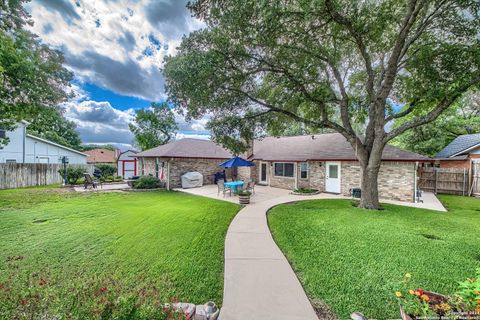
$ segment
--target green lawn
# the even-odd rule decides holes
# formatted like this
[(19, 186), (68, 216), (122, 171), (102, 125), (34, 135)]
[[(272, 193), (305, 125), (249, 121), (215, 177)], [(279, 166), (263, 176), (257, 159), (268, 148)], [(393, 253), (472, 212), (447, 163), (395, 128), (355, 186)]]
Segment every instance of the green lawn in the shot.
[(222, 303), (224, 238), (229, 224), (239, 209), (238, 205), (176, 192), (94, 193), (80, 194), (49, 188), (24, 189), (0, 191), (0, 319), (23, 318), (39, 318), (43, 315), (50, 320), (55, 314), (76, 319), (100, 318), (137, 319), (163, 318), (161, 304), (176, 300), (203, 303), (210, 299), (218, 304)]
[(376, 212), (355, 208), (349, 200), (325, 200), (307, 201), (275, 207), (269, 212), (268, 219), (275, 240), (288, 258), (310, 298), (315, 301), (324, 301), (339, 318), (348, 318), (353, 311), (361, 311), (370, 318), (399, 318), (398, 305), (393, 293), (406, 272), (412, 273), (412, 287), (419, 287), (443, 293), (452, 293), (456, 291), (458, 282), (475, 275), (475, 268), (480, 266), (480, 199), (451, 196), (440, 196), (441, 200), (449, 208), (449, 212), (445, 213), (384, 204), (385, 210)]

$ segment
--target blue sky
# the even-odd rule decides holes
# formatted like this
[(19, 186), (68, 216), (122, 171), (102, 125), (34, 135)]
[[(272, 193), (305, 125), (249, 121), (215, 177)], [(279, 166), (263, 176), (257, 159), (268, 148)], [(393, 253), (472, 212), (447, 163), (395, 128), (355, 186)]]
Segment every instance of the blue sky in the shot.
[[(133, 120), (135, 110), (148, 107), (152, 101), (165, 101), (164, 81), (161, 71), (163, 59), (167, 55), (174, 55), (183, 35), (202, 27), (203, 23), (192, 18), (186, 7), (187, 0), (122, 0), (110, 1), (88, 0), (36, 0), (28, 3), (28, 9), (32, 16), (34, 23), (32, 30), (46, 43), (64, 52), (66, 67), (74, 73), (74, 80), (70, 89), (73, 96), (70, 100), (62, 104), (65, 110), (65, 116), (77, 124), (77, 130), (85, 143), (113, 143), (124, 149), (129, 147), (133, 140), (133, 136), (128, 129), (128, 123)], [(180, 115), (176, 115), (179, 131), (177, 138), (187, 137), (208, 138), (208, 131), (204, 128), (208, 119), (201, 119), (188, 122)]]

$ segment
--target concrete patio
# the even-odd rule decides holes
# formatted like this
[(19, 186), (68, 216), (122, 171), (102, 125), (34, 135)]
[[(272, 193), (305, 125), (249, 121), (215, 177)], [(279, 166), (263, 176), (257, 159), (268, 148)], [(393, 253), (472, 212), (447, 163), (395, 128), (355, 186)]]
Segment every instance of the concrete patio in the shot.
[[(226, 235), (225, 248), (224, 301), (219, 320), (261, 319), (266, 320), (291, 319), (296, 320), (313, 320), (318, 318), (297, 277), (286, 258), (276, 244), (273, 239), (268, 226), (266, 214), (270, 208), (278, 204), (296, 201), (319, 199), (350, 199), (344, 196), (324, 193), (310, 196), (291, 195), (289, 190), (275, 188), (264, 186), (256, 186), (249, 205), (240, 210), (230, 225)], [(200, 188), (188, 189), (176, 189), (183, 192), (236, 203), (238, 198), (233, 196), (218, 194), (216, 185), (207, 185)], [(433, 194), (424, 194), (424, 202), (419, 204), (394, 201), (382, 201), (395, 204), (441, 211), (447, 211)]]
[[(381, 203), (386, 203), (398, 205), (446, 212), (446, 209), (433, 193), (429, 192), (423, 192), (422, 198), (423, 202), (416, 203), (399, 201), (386, 199), (381, 199)], [(282, 197), (291, 196), (291, 190), (269, 187), (270, 186), (255, 185), (255, 194), (251, 196), (251, 204), (255, 204)], [(231, 196), (227, 193), (224, 198), (222, 194), (218, 195), (218, 190), (216, 185), (205, 185), (199, 188), (185, 189), (178, 188), (174, 190), (184, 192), (230, 202), (238, 203), (238, 198), (232, 194)], [(322, 193), (314, 196), (298, 196), (300, 200), (323, 199), (321, 198), (330, 199), (350, 199), (352, 198), (341, 195), (326, 193)]]
[(131, 187), (126, 183), (114, 183), (112, 184), (106, 184), (98, 185), (95, 189), (90, 187), (86, 189), (85, 189), (83, 185), (79, 186), (75, 186), (74, 189), (77, 192), (90, 192), (111, 191), (119, 191), (127, 189), (131, 189)]

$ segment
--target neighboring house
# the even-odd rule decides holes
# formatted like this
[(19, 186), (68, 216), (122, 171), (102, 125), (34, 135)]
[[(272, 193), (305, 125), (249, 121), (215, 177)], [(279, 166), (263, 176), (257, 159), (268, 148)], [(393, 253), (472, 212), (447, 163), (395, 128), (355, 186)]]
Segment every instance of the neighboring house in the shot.
[(110, 164), (116, 166), (117, 164), (117, 160), (120, 153), (121, 152), (117, 149), (114, 150), (99, 148), (95, 149), (89, 150), (84, 152), (89, 155), (87, 162), (89, 164)]
[(87, 154), (78, 151), (73, 149), (44, 139), (31, 135), (26, 132), (26, 129), (29, 123), (25, 121), (21, 121), (15, 130), (11, 131), (7, 131), (0, 129), (0, 137), (4, 136), (9, 138), (9, 142), (7, 145), (0, 149), (0, 163), (52, 163), (56, 164), (61, 163), (61, 157), (67, 156), (70, 164), (87, 164)]
[(470, 134), (458, 136), (447, 146), (434, 157), (435, 164), (440, 166), (442, 168), (461, 168), (470, 170), (472, 166), (472, 161), (480, 161), (480, 133), (475, 134)]
[(146, 175), (150, 174), (159, 177), (163, 174), (169, 188), (181, 187), (181, 176), (187, 172), (193, 171), (200, 172), (203, 176), (204, 184), (213, 184), (214, 181), (213, 174), (221, 170), (219, 163), (232, 157), (231, 153), (220, 146), (209, 140), (191, 139), (184, 139), (174, 141), (164, 145), (135, 154), (140, 162), (140, 175)]
[[(259, 184), (286, 189), (293, 189), (301, 187), (318, 189), (323, 192), (329, 192), (349, 195), (351, 188), (360, 187), (361, 181), (361, 169), (355, 155), (355, 151), (342, 135), (337, 133), (286, 137), (268, 137), (261, 140), (255, 140), (251, 149), (245, 157), (255, 163), (256, 167), (248, 167), (238, 168), (238, 176), (242, 179), (252, 179)], [(180, 176), (188, 171), (198, 171), (203, 173), (205, 183), (213, 183), (213, 174), (219, 170), (218, 164), (224, 159), (232, 157), (228, 151), (210, 141), (190, 139), (184, 139), (137, 154), (143, 169), (142, 174), (155, 174), (156, 162), (161, 166), (167, 166), (167, 176), (170, 175), (169, 183), (171, 188), (180, 186)], [(430, 158), (387, 145), (384, 151), (378, 180), (380, 197), (405, 201), (413, 201), (417, 182), (417, 169), (420, 164), (433, 162)]]
[(138, 176), (138, 161), (136, 155), (137, 151), (132, 150), (128, 150), (121, 153), (120, 154), (117, 161), (117, 175), (123, 178), (128, 179), (134, 176)]

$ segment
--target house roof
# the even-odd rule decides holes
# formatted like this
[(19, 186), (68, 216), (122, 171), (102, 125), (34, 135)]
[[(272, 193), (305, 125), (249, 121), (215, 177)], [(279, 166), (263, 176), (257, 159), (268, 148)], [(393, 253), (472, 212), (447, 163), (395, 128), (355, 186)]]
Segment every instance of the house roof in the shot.
[[(53, 145), (60, 148), (73, 152), (83, 156), (89, 156), (85, 153), (83, 153), (77, 150), (61, 145), (53, 142), (30, 134), (26, 134), (26, 136), (35, 140), (37, 140), (48, 144)], [(25, 122), (27, 121), (23, 121), (21, 122)]]
[(137, 154), (137, 157), (160, 157), (183, 158), (200, 158), (223, 159), (228, 159), (232, 157), (232, 154), (227, 150), (210, 140), (206, 140), (186, 138), (186, 139), (177, 140), (158, 147), (141, 152)]
[[(259, 140), (255, 140), (253, 154), (248, 160), (286, 161), (329, 160), (356, 160), (355, 151), (343, 136), (337, 133), (332, 134), (306, 135), (302, 136), (280, 137), (269, 137)], [(228, 159), (232, 157), (232, 153), (210, 140), (190, 139), (182, 139), (148, 150), (138, 153), (136, 157), (161, 157), (184, 158), (201, 158)], [(392, 146), (386, 145), (382, 159), (393, 161), (431, 161), (430, 158), (411, 152), (402, 150)]]
[(435, 158), (448, 158), (453, 157), (462, 153), (466, 152), (471, 149), (476, 147), (480, 147), (480, 133), (476, 133), (478, 134), (474, 134), (462, 135), (457, 137), (448, 145), (435, 156)]
[[(355, 151), (347, 140), (340, 133), (333, 133), (329, 134), (324, 134), (282, 137), (267, 137), (261, 140), (254, 141), (254, 150), (253, 155), (248, 159), (275, 161), (296, 161), (319, 160), (357, 160)], [(422, 155), (407, 151), (388, 145), (386, 145), (383, 153), (382, 160), (391, 161), (430, 161), (431, 159)]]
[(89, 155), (88, 159), (87, 160), (88, 163), (115, 163), (117, 160), (118, 154), (117, 150), (112, 150), (100, 148), (96, 149), (89, 150), (84, 152)]

